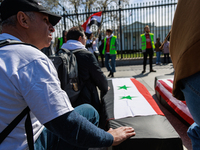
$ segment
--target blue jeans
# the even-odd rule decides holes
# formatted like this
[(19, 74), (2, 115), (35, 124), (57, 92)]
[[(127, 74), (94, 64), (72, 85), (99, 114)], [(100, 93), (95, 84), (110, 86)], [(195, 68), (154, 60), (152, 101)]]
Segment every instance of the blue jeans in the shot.
[(158, 52), (156, 52), (156, 64), (161, 63), (160, 58), (160, 56), (162, 52), (160, 51)]
[[(87, 150), (87, 148), (78, 148), (73, 146), (59, 138), (50, 131), (48, 129), (44, 128), (38, 139), (36, 141), (34, 145), (34, 149), (37, 150)], [(83, 105), (78, 106), (74, 108), (75, 111), (86, 118), (95, 125), (98, 126), (99, 122), (99, 115), (98, 113), (91, 105), (87, 104), (83, 104)]]
[[(116, 67), (116, 63), (115, 58), (116, 60), (116, 55), (105, 54), (105, 65), (108, 71), (115, 72), (116, 72), (115, 67)], [(111, 64), (110, 66), (109, 59), (111, 59)]]
[(197, 73), (191, 76), (181, 80), (182, 84), (183, 84), (183, 88), (181, 89), (185, 97), (186, 102), (190, 112), (195, 122), (190, 126), (187, 132), (192, 142), (192, 144), (193, 150), (200, 150), (200, 85), (200, 72)]

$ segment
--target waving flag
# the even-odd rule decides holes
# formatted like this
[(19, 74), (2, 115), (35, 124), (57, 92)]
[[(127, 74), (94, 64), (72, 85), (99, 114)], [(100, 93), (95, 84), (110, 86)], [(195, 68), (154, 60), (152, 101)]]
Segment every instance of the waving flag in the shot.
[(90, 33), (88, 34), (92, 33), (90, 29), (91, 25), (95, 24), (96, 25), (99, 27), (101, 23), (101, 19), (102, 11), (95, 13), (90, 16), (82, 26), (85, 32), (86, 33)]

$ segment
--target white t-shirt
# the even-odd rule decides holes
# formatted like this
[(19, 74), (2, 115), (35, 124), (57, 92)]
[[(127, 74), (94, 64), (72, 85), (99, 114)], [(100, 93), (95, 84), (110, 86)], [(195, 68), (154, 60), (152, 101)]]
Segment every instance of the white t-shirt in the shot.
[[(55, 118), (68, 112), (73, 110), (73, 108), (66, 93), (60, 87), (60, 82), (58, 78), (56, 70), (51, 61), (48, 57), (39, 50), (30, 46), (21, 44), (12, 45), (6, 46), (0, 48), (0, 132), (7, 127), (8, 124), (25, 109), (28, 105), (31, 111), (31, 119), (33, 126), (34, 141), (35, 141), (43, 130), (43, 124), (48, 122)], [(17, 126), (9, 135), (0, 145), (0, 149), (4, 150), (21, 150), (27, 149), (27, 145), (25, 129), (24, 124), (26, 117), (17, 125)], [(8, 34), (0, 34), (0, 41), (6, 39), (20, 40)]]

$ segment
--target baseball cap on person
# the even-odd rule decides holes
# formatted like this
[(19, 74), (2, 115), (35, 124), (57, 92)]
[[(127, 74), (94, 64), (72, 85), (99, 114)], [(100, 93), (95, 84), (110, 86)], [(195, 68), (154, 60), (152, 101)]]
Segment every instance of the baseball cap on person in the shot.
[(12, 16), (12, 15), (16, 15), (19, 11), (27, 12), (28, 11), (40, 12), (43, 13), (48, 14), (49, 18), (49, 21), (53, 26), (57, 24), (61, 18), (61, 16), (57, 15), (46, 10), (40, 3), (35, 0), (5, 0), (1, 3), (0, 8), (1, 21), (3, 21)]

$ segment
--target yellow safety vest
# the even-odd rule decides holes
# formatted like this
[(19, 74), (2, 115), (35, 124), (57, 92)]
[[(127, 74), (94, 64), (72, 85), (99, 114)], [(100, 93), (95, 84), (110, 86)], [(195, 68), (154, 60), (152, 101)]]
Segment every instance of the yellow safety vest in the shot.
[(60, 38), (59, 39), (60, 44), (59, 42), (59, 48), (61, 48), (63, 44), (63, 37), (62, 37)]
[[(146, 38), (145, 34), (141, 34), (142, 42), (142, 46), (141, 47), (142, 51), (145, 51), (146, 49)], [(152, 48), (155, 49), (154, 40), (154, 34), (153, 33), (149, 33), (151, 41)]]
[[(117, 53), (115, 42), (116, 42), (117, 36), (113, 36), (111, 37), (110, 48), (110, 53), (111, 55), (114, 54), (116, 55)], [(105, 38), (104, 41), (104, 47), (102, 53), (103, 54), (105, 54), (106, 46), (106, 42), (107, 38)]]

